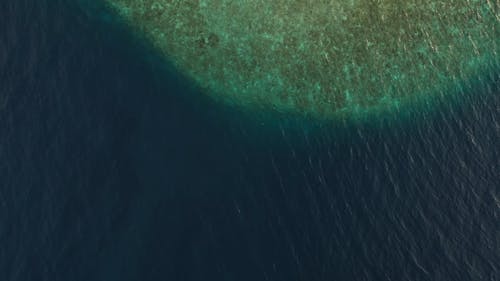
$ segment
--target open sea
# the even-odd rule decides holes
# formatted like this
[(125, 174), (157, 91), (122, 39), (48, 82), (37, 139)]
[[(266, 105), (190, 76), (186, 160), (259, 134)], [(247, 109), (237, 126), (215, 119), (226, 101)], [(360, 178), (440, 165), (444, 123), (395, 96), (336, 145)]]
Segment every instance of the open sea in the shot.
[(99, 1), (27, 0), (0, 0), (0, 281), (125, 281), (129, 280), (288, 281), (337, 281), (500, 280), (500, 66), (496, 65), (478, 77), (466, 82), (456, 101), (399, 119), (394, 117), (324, 126), (304, 121), (245, 114), (209, 101), (144, 43), (134, 38), (125, 26), (100, 8)]

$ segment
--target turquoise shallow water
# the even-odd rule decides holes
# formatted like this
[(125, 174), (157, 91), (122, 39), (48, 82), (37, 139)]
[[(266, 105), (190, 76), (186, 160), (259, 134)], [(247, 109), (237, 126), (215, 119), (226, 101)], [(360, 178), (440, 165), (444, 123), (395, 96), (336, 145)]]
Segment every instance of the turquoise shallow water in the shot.
[(327, 2), (305, 5), (303, 1), (285, 1), (269, 3), (258, 0), (236, 3), (229, 1), (186, 1), (182, 5), (161, 0), (139, 1), (106, 0), (110, 15), (125, 25), (136, 37), (157, 50), (161, 60), (168, 61), (200, 87), (200, 95), (207, 95), (221, 103), (254, 112), (332, 121), (374, 119), (417, 109), (424, 112), (438, 99), (456, 95), (455, 87), (463, 87), (467, 80), (480, 74), (484, 68), (498, 64), (497, 50), (499, 41), (497, 32), (498, 20), (496, 3), (464, 0), (448, 3), (430, 0), (404, 3), (390, 0), (379, 1)]
[(495, 261), (500, 259), (496, 246), (498, 194), (500, 95), (498, 71), (485, 71), (485, 75), (471, 80), (454, 103), (442, 102), (433, 111), (404, 113), (408, 117), (366, 120), (333, 124), (250, 114), (214, 104), (211, 100), (200, 98), (195, 86), (168, 66), (112, 19), (65, 1), (0, 1), (0, 227), (0, 280), (249, 280), (499, 280), (500, 269)]

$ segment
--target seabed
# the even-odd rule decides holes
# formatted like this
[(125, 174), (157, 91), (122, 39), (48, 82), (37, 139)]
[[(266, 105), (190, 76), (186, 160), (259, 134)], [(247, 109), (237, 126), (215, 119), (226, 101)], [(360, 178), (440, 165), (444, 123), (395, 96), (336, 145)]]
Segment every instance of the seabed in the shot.
[(196, 83), (200, 91), (215, 101), (250, 114), (294, 117), (321, 122), (336, 120), (369, 120), (392, 117), (397, 118), (414, 111), (430, 111), (439, 101), (447, 100), (451, 103), (460, 96), (459, 92), (470, 80), (491, 70), (497, 73), (500, 62), (498, 51), (500, 40), (500, 2), (489, 0), (460, 0), (454, 1), (416, 0), (359, 0), (355, 1), (257, 0), (241, 1), (217, 0), (104, 0), (109, 9), (120, 18), (137, 34), (144, 38), (181, 73)]

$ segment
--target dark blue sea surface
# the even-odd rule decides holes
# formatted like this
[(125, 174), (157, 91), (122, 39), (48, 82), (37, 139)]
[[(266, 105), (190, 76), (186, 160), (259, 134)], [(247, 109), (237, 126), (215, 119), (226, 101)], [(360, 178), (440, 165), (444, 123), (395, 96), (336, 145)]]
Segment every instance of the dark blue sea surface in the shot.
[(462, 102), (451, 106), (441, 105), (435, 113), (418, 114), (412, 119), (338, 124), (312, 130), (302, 123), (293, 128), (291, 120), (251, 120), (234, 110), (211, 103), (185, 79), (99, 6), (98, 1), (0, 0), (0, 280), (94, 281), (159, 280), (275, 281), (356, 280), (481, 280), (500, 281), (500, 97), (499, 72), (488, 73), (468, 83), (460, 97)]

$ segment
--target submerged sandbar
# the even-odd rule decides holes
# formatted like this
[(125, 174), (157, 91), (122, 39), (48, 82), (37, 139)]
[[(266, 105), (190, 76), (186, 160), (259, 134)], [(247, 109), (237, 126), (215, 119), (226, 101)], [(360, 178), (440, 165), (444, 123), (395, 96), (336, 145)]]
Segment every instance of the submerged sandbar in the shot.
[(252, 0), (244, 1), (222, 0), (105, 0), (107, 4), (137, 32), (142, 34), (183, 73), (197, 82), (204, 92), (217, 100), (247, 108), (301, 114), (326, 119), (341, 116), (393, 110), (419, 100), (442, 94), (449, 87), (477, 74), (487, 65), (499, 65), (498, 46), (500, 42), (499, 16), (500, 2), (495, 0), (463, 0), (449, 1), (427, 0), (341, 0), (321, 1), (299, 0)]

